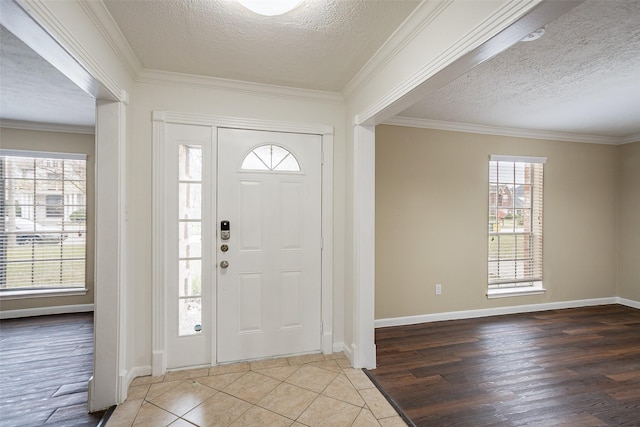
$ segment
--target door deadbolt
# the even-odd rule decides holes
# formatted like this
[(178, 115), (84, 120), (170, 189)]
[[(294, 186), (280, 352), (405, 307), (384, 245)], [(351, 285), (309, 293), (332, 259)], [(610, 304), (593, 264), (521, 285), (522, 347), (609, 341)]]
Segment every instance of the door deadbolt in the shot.
[(229, 246), (226, 244), (222, 244), (220, 248), (221, 251), (223, 252), (227, 252), (229, 250)]
[(229, 262), (225, 260), (224, 260), (220, 262), (220, 267), (224, 269), (225, 269), (229, 266)]
[(229, 240), (230, 238), (230, 224), (228, 220), (223, 220), (222, 222), (221, 220), (220, 231), (220, 236), (222, 240)]

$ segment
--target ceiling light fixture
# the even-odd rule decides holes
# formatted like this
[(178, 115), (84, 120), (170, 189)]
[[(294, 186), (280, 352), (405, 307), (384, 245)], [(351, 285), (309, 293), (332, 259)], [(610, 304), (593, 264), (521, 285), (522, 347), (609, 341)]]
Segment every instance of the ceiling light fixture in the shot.
[(545, 29), (543, 28), (539, 28), (522, 39), (519, 41), (527, 42), (534, 41), (542, 37), (545, 33)]
[(254, 12), (266, 16), (272, 16), (281, 15), (289, 12), (296, 8), (303, 0), (238, 0), (241, 5)]

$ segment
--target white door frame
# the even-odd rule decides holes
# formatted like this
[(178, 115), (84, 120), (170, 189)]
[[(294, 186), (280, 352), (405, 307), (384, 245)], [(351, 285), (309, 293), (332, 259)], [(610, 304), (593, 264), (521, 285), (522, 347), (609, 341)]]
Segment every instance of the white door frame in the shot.
[[(164, 250), (168, 237), (165, 232), (166, 217), (164, 211), (165, 194), (167, 190), (167, 184), (164, 179), (163, 167), (165, 160), (162, 149), (166, 140), (165, 128), (168, 123), (177, 124), (257, 130), (320, 135), (322, 139), (323, 166), (322, 171), (322, 238), (323, 242), (322, 259), (322, 303), (321, 314), (322, 328), (321, 351), (326, 354), (333, 353), (333, 147), (334, 131), (332, 126), (283, 122), (164, 111), (154, 111), (152, 116), (153, 126), (153, 185), (152, 228), (153, 232), (152, 279), (152, 375), (163, 375), (166, 371), (166, 288), (165, 257)], [(216, 332), (214, 327), (212, 334), (211, 364), (216, 365)], [(211, 312), (212, 319), (216, 319), (215, 298), (212, 298)], [(217, 132), (213, 129), (212, 145), (217, 143)], [(216, 296), (215, 281), (211, 293)]]
[(124, 241), (126, 222), (125, 214), (126, 110), (128, 95), (88, 52), (81, 49), (83, 42), (76, 39), (68, 32), (62, 32), (58, 21), (45, 2), (27, 2), (23, 0), (3, 1), (0, 16), (0, 20), (3, 25), (83, 90), (96, 99), (95, 163), (96, 173), (94, 305), (94, 363), (93, 376), (89, 383), (89, 411), (100, 411), (125, 400), (131, 373), (125, 370), (126, 339), (125, 324), (126, 308), (125, 304), (126, 256)]

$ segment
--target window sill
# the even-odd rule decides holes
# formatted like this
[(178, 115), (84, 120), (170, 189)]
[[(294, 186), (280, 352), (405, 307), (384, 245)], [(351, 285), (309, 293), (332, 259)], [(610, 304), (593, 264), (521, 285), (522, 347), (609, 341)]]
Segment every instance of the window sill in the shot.
[(60, 289), (25, 290), (20, 290), (4, 291), (0, 292), (0, 300), (8, 300), (27, 299), (34, 298), (55, 297), (78, 296), (85, 296), (89, 290), (85, 288), (62, 288)]
[(546, 289), (540, 286), (524, 286), (522, 287), (513, 288), (491, 289), (487, 291), (487, 299), (524, 296), (534, 295), (538, 295), (546, 293)]

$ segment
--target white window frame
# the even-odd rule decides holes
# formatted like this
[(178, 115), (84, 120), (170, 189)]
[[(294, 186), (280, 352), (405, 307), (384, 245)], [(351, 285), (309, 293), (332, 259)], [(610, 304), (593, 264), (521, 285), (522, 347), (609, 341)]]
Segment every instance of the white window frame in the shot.
[[(531, 228), (537, 228), (537, 231), (532, 230), (531, 234), (537, 233), (540, 247), (538, 252), (534, 250), (535, 262), (540, 273), (539, 276), (528, 278), (521, 280), (516, 280), (512, 283), (507, 283), (501, 282), (500, 287), (496, 287), (497, 282), (492, 282), (489, 278), (489, 273), (490, 269), (489, 265), (492, 261), (488, 252), (487, 261), (488, 272), (487, 277), (488, 281), (487, 296), (489, 299), (515, 296), (534, 295), (543, 294), (546, 290), (543, 285), (542, 270), (543, 272), (543, 250), (542, 246), (543, 232), (543, 225), (542, 218), (544, 210), (543, 198), (544, 192), (543, 175), (531, 182), (532, 188), (532, 200), (538, 199), (539, 203), (532, 202), (531, 209), (531, 217), (538, 217), (538, 224)], [(546, 157), (515, 156), (491, 155), (489, 159), (489, 169), (492, 162), (526, 163), (533, 164), (541, 164), (543, 167), (546, 162)], [(502, 233), (494, 230), (488, 229), (488, 237), (494, 236)], [(487, 214), (488, 215), (486, 224), (491, 228), (491, 223), (489, 215), (490, 209), (488, 205)], [(492, 184), (494, 184), (489, 177), (489, 181), (488, 190), (490, 194)], [(513, 193), (510, 198), (515, 201), (516, 197)], [(516, 235), (515, 222), (512, 233)], [(513, 184), (515, 189), (515, 178)], [(489, 204), (490, 196), (487, 200)]]
[[(77, 296), (86, 295), (88, 291), (86, 277), (86, 271), (88, 259), (88, 248), (86, 240), (85, 242), (85, 263), (84, 280), (76, 286), (28, 287), (8, 288), (0, 291), (0, 300), (7, 300), (29, 298), (53, 297), (64, 296)], [(83, 153), (50, 152), (46, 151), (33, 150), (0, 149), (0, 156), (7, 157), (20, 157), (38, 159), (67, 160), (81, 160), (85, 162), (85, 169), (87, 166), (87, 155)], [(44, 206), (47, 211), (46, 218), (51, 218), (48, 214), (49, 204)], [(64, 219), (64, 204), (59, 205), (63, 208), (63, 213), (60, 218)], [(86, 199), (84, 208), (86, 212), (88, 200)], [(34, 210), (36, 205), (34, 200)], [(84, 232), (86, 236), (86, 228)], [(87, 178), (85, 176), (85, 183)]]

